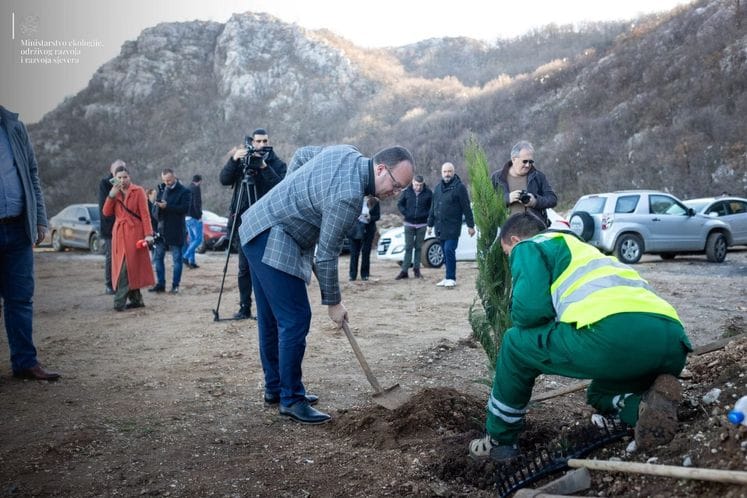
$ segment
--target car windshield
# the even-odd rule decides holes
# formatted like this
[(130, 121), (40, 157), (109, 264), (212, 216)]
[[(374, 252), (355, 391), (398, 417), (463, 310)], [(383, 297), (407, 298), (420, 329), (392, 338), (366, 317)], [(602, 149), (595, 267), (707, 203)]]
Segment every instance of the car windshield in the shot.
[(606, 197), (597, 196), (588, 197), (579, 199), (576, 206), (574, 207), (574, 211), (583, 211), (587, 212), (591, 214), (598, 214), (603, 212), (604, 206), (606, 202)]
[(96, 207), (88, 207), (87, 210), (89, 214), (90, 219), (93, 221), (99, 221), (100, 219), (100, 212), (98, 208)]
[(710, 201), (706, 201), (688, 200), (690, 201), (685, 201), (685, 204), (692, 209), (697, 212), (701, 212)]

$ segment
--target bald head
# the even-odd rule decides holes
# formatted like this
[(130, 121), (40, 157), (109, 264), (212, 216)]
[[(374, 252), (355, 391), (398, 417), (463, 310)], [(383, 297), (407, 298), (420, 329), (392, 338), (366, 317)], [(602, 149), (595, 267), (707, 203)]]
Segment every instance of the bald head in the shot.
[(455, 174), (455, 169), (453, 163), (447, 162), (442, 165), (441, 170), (442, 178), (445, 183), (449, 183), (453, 178)]

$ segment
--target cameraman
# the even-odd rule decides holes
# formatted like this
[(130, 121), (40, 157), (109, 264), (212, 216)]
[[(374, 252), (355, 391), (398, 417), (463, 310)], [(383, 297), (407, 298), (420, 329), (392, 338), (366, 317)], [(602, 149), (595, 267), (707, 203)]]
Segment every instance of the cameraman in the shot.
[[(238, 228), (241, 223), (241, 215), (260, 198), (268, 192), (283, 179), (286, 173), (286, 163), (279, 158), (272, 149), (267, 131), (259, 127), (251, 134), (251, 155), (246, 143), (243, 147), (234, 149), (233, 153), (221, 171), (219, 178), (221, 184), (227, 186), (233, 186), (233, 195), (230, 206), (229, 223), (228, 231), (235, 230), (234, 239), (238, 241)], [(252, 318), (251, 307), (252, 282), (248, 263), (240, 247), (238, 253), (238, 282), (240, 297), (240, 307), (238, 312), (233, 315), (234, 319), (245, 319)], [(238, 199), (242, 181), (246, 177), (247, 182), (242, 198)], [(231, 228), (233, 223), (237, 224), (235, 228)]]
[(557, 197), (544, 174), (534, 167), (534, 149), (531, 143), (527, 141), (520, 141), (511, 148), (511, 160), (505, 164), (502, 170), (493, 173), (491, 180), (496, 191), (502, 187), (504, 199), (510, 211), (509, 215), (530, 211), (541, 219), (547, 226), (551, 225), (545, 209), (557, 206)]

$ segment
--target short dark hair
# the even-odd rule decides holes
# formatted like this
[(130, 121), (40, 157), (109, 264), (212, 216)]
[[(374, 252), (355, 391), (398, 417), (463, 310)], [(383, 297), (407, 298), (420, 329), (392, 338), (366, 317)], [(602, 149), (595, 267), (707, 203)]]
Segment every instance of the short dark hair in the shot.
[(201, 182), (202, 180), (202, 176), (198, 174), (194, 174), (192, 178), (192, 182)]
[(422, 175), (415, 175), (413, 179), (415, 182), (420, 183), (424, 183), (424, 179)]
[(174, 170), (171, 168), (164, 168), (161, 173), (163, 175), (170, 174), (174, 174)]
[(523, 213), (518, 213), (511, 216), (507, 219), (501, 227), (500, 235), (501, 239), (504, 243), (510, 243), (510, 236), (516, 236), (523, 240), (531, 237), (545, 230), (546, 226), (536, 215), (527, 212)]
[(123, 171), (128, 173), (129, 175), (129, 171), (126, 166), (126, 165), (123, 164), (116, 167), (114, 173), (116, 176), (116, 173)]
[(256, 128), (252, 133), (252, 138), (257, 135), (268, 135), (266, 129), (262, 128)]
[(383, 164), (389, 167), (393, 168), (401, 162), (406, 161), (410, 162), (414, 168), (415, 164), (414, 160), (410, 152), (405, 148), (401, 146), (394, 146), (388, 148), (382, 149), (373, 156), (374, 165), (379, 164)]

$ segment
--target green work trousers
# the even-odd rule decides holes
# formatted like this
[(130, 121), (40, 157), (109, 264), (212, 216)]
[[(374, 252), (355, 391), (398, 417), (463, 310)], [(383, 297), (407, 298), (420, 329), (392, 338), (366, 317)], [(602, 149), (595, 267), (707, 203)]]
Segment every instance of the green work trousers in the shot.
[[(645, 313), (622, 313), (613, 315), (582, 329), (576, 329), (573, 325), (557, 322), (533, 329), (510, 328), (504, 335), (496, 364), (495, 376), (488, 406), (486, 428), (491, 437), (502, 444), (515, 444), (524, 424), (524, 417), (536, 378), (540, 374), (554, 375), (593, 380), (587, 390), (587, 402), (602, 414), (617, 414), (622, 421), (632, 426), (637, 422), (639, 405), (642, 393), (650, 386), (659, 374), (666, 373), (677, 376), (684, 367), (687, 353), (693, 350), (681, 323), (660, 315)], [(553, 409), (548, 401), (538, 409)]]
[(126, 302), (129, 299), (131, 303), (138, 305), (143, 303), (142, 295), (139, 289), (130, 290), (128, 278), (126, 261), (123, 261), (120, 273), (117, 282), (117, 288), (114, 297), (114, 308), (121, 310), (125, 308)]

